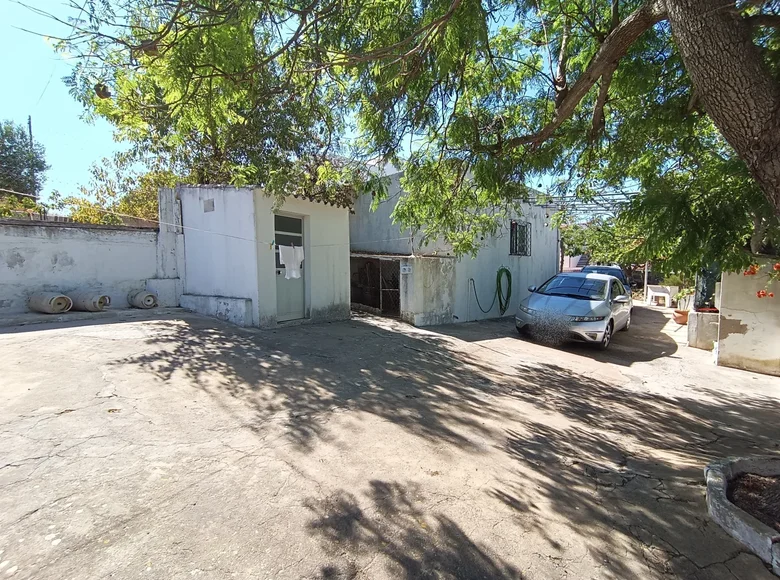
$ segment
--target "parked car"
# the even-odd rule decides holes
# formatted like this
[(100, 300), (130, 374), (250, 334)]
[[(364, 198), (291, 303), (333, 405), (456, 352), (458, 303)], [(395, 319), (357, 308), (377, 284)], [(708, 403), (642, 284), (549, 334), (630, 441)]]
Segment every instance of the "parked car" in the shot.
[(630, 288), (630, 283), (625, 273), (622, 268), (616, 265), (612, 266), (608, 265), (590, 265), (582, 268), (581, 272), (586, 273), (594, 273), (605, 274), (613, 276), (619, 279), (622, 284), (628, 288)]
[(521, 334), (528, 331), (552, 342), (562, 342), (566, 340), (576, 340), (596, 344), (603, 350), (608, 349), (615, 331), (630, 329), (633, 304), (630, 292), (617, 277), (605, 274), (579, 272), (558, 274), (539, 287), (528, 287), (531, 294), (520, 302), (516, 316), (516, 327)]

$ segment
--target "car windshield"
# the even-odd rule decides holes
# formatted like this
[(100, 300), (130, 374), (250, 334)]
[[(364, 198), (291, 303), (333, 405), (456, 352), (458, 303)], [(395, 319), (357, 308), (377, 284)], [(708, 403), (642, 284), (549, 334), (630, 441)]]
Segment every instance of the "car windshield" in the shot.
[(583, 273), (597, 273), (611, 275), (623, 280), (625, 277), (621, 269), (615, 268), (611, 268), (603, 267), (605, 268), (593, 267), (587, 267), (582, 270)]
[(556, 276), (547, 282), (536, 291), (542, 294), (561, 296), (587, 300), (602, 300), (606, 298), (607, 282), (603, 280), (578, 276)]

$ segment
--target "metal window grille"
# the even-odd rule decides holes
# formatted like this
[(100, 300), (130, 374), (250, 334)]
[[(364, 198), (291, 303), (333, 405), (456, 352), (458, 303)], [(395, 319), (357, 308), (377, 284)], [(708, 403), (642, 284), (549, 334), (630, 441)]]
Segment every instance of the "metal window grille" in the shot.
[(531, 256), (531, 226), (530, 222), (518, 222), (513, 219), (510, 223), (510, 255), (527, 256)]

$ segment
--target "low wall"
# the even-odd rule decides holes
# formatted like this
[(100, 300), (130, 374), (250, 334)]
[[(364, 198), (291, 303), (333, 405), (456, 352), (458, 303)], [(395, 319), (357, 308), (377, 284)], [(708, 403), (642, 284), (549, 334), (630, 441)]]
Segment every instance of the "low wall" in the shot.
[(697, 312), (693, 310), (689, 312), (687, 325), (688, 343), (690, 347), (706, 350), (713, 350), (714, 344), (718, 340), (719, 324), (719, 313)]
[(407, 322), (416, 326), (426, 326), (453, 323), (454, 293), (454, 283), (456, 259), (441, 257), (405, 257), (400, 259), (401, 266), (400, 283), (400, 298), (401, 318)]
[(127, 295), (130, 290), (144, 289), (147, 279), (157, 278), (157, 230), (134, 228), (48, 222), (31, 222), (0, 220), (0, 313), (12, 314), (27, 311), (27, 296), (36, 291), (56, 291), (65, 293), (79, 289), (95, 289), (110, 296), (112, 307), (128, 307)]
[[(767, 287), (768, 279), (766, 275), (761, 273), (754, 276), (744, 276), (738, 273), (723, 274), (720, 290), (720, 319), (717, 352), (717, 364), (751, 371), (780, 376), (780, 284), (774, 283)], [(758, 298), (755, 293), (764, 289), (774, 293), (775, 297)], [(775, 261), (765, 264), (760, 272), (767, 272)]]
[(180, 298), (180, 303), (181, 307), (203, 315), (209, 316), (241, 326), (246, 327), (252, 326), (253, 318), (252, 299), (236, 298), (216, 296), (203, 296), (184, 294)]

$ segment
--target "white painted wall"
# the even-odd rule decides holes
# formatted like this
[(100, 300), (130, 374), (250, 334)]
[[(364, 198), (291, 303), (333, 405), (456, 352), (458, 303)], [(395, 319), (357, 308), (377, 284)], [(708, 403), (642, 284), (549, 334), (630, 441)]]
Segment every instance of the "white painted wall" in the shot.
[(258, 320), (257, 254), (256, 248), (254, 194), (252, 190), (219, 186), (186, 186), (177, 189), (181, 204), (184, 234), (185, 294), (201, 296), (214, 296), (252, 300), (254, 325)]
[[(274, 200), (258, 189), (202, 186), (179, 188), (183, 217), (186, 273), (185, 294), (248, 299), (252, 301), (252, 325), (270, 328), (276, 324), (276, 278), (274, 249), (271, 243), (274, 238), (274, 213), (304, 218), (304, 275), (306, 302), (305, 317), (313, 322), (349, 318), (349, 213), (347, 209), (290, 197), (278, 208), (274, 207)], [(213, 199), (214, 211), (205, 212), (204, 208), (211, 205)]]
[(426, 326), (456, 322), (453, 315), (456, 306), (455, 289), (455, 275), (458, 264), (456, 258), (448, 257), (413, 256), (400, 259), (402, 265), (411, 266), (411, 273), (400, 275), (400, 299), (402, 319), (416, 326)]
[(392, 222), (391, 215), (402, 193), (400, 182), (403, 173), (396, 173), (388, 177), (389, 181), (387, 198), (380, 202), (375, 211), (370, 210), (374, 199), (369, 195), (361, 196), (356, 202), (353, 209), (354, 213), (349, 217), (349, 242), (353, 252), (378, 253), (390, 253), (404, 255), (410, 255), (414, 253), (451, 255), (451, 247), (443, 241), (431, 241), (425, 246), (421, 248), (419, 240), (412, 240), (410, 229), (402, 229), (400, 225)]
[(473, 287), (470, 286), (469, 279), (473, 279), (481, 307), (488, 310), (496, 291), (496, 273), (501, 266), (506, 267), (512, 273), (512, 292), (509, 306), (504, 315), (514, 315), (519, 302), (529, 294), (527, 287), (533, 285), (538, 286), (557, 273), (559, 264), (558, 233), (556, 229), (549, 227), (546, 208), (540, 206), (523, 204), (523, 216), (516, 216), (518, 221), (531, 222), (531, 256), (514, 256), (509, 254), (509, 220), (497, 235), (488, 240), (475, 259), (464, 255), (456, 264), (454, 281), (455, 287), (455, 299), (453, 311), (454, 322), (471, 321), (499, 317), (498, 299), (487, 313), (483, 313), (478, 306)]
[[(541, 206), (522, 204), (523, 215), (516, 216), (516, 220), (531, 223), (531, 256), (510, 256), (509, 251), (509, 218), (496, 235), (486, 240), (476, 257), (465, 256), (454, 260), (449, 249), (442, 241), (421, 250), (415, 246), (415, 256), (401, 258), (402, 263), (412, 265), (412, 274), (401, 274), (401, 306), (403, 319), (419, 326), (478, 320), (500, 316), (497, 299), (491, 307), (496, 288), (496, 273), (501, 266), (508, 268), (512, 274), (512, 293), (510, 303), (505, 315), (513, 315), (520, 300), (528, 295), (527, 286), (539, 285), (557, 273), (559, 262), (559, 247), (558, 230), (549, 227), (548, 210)], [(376, 212), (370, 212), (371, 196), (365, 196), (356, 203), (354, 215), (350, 216), (350, 244), (353, 252), (410, 254), (412, 249), (410, 241), (392, 239), (410, 235), (391, 223), (390, 215), (398, 200), (400, 174), (392, 176), (388, 199), (382, 202)], [(473, 279), (481, 306), (489, 312), (483, 313), (479, 308), (469, 279)], [(429, 256), (433, 249), (438, 250), (438, 257)]]
[(565, 256), (563, 262), (563, 271), (573, 271), (577, 269), (579, 262), (582, 257), (581, 254), (577, 256)]
[(65, 293), (82, 288), (98, 290), (110, 296), (112, 308), (128, 307), (127, 295), (130, 290), (144, 289), (147, 279), (156, 277), (158, 272), (157, 249), (157, 231), (82, 224), (67, 224), (55, 222), (21, 222), (1, 221), (0, 226), (0, 313), (18, 313), (27, 311), (27, 298), (31, 293), (39, 291), (56, 291)]
[[(768, 279), (766, 275), (744, 276), (740, 273), (727, 273), (722, 276), (720, 291), (720, 317), (717, 349), (717, 365), (732, 367), (780, 376), (780, 283), (774, 282), (767, 287)], [(755, 292), (765, 289), (775, 294), (774, 298), (758, 298)], [(764, 261), (762, 271), (766, 272), (771, 269), (774, 262)]]
[(350, 315), (349, 209), (288, 197), (280, 207), (274, 208), (274, 200), (258, 189), (254, 191), (258, 248), (257, 285), (259, 289), (259, 304), (258, 320), (260, 326), (273, 326), (276, 322), (276, 291), (274, 250), (269, 242), (274, 238), (274, 212), (304, 219), (304, 278), (306, 302), (306, 317), (313, 322), (331, 320), (348, 319)]

